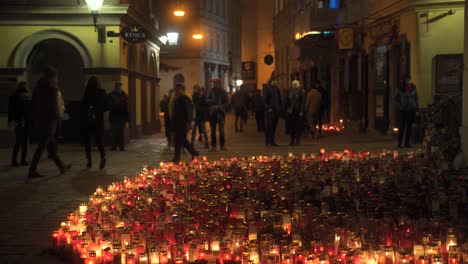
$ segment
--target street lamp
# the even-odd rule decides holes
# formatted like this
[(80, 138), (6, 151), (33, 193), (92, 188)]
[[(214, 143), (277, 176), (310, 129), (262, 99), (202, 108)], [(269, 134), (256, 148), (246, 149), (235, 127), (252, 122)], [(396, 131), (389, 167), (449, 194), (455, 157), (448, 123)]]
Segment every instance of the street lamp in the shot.
[(169, 32), (168, 34), (167, 32), (168, 44), (169, 45), (177, 45), (179, 33), (175, 32)]
[(239, 79), (238, 79), (235, 81), (237, 86), (238, 87), (242, 86), (243, 82), (243, 80)]
[(97, 27), (97, 18), (102, 8), (104, 0), (86, 0), (86, 3), (90, 12), (93, 16), (93, 22), (96, 30)]
[(185, 16), (185, 11), (177, 9), (173, 11), (174, 16), (181, 17)]
[(175, 6), (175, 8), (173, 12), (174, 16), (178, 17), (182, 17), (185, 16), (185, 12), (183, 7), (182, 6), (180, 2), (180, 0), (178, 0)]
[(197, 34), (193, 34), (192, 37), (192, 38), (196, 40), (200, 40), (203, 39), (203, 35), (199, 33), (195, 33)]

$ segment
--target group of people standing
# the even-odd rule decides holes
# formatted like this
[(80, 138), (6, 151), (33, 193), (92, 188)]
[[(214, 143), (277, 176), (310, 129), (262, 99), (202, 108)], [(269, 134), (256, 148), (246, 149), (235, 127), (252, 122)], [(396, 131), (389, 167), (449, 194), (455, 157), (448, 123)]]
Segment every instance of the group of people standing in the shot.
[[(205, 143), (205, 148), (209, 148), (208, 135), (205, 124), (209, 121), (211, 132), (211, 151), (217, 151), (218, 139), (217, 133), (219, 136), (219, 146), (222, 151), (226, 150), (224, 129), (226, 112), (228, 107), (228, 98), (227, 94), (221, 87), (221, 83), (218, 79), (213, 82), (213, 87), (209, 92), (196, 84), (193, 88), (193, 92), (192, 96), (188, 95), (184, 83), (177, 83), (173, 89), (161, 101), (160, 106), (161, 110), (164, 114), (165, 130), (169, 148), (174, 145), (174, 155), (172, 162), (179, 163), (181, 156), (182, 148), (185, 148), (194, 157), (199, 155), (195, 148), (196, 131), (199, 131), (201, 141)], [(191, 141), (188, 141), (187, 134), (192, 129)]]
[(286, 130), (291, 138), (290, 145), (300, 145), (301, 136), (307, 127), (312, 134), (316, 137), (321, 133), (322, 122), (328, 110), (328, 91), (322, 87), (319, 81), (308, 92), (303, 88), (298, 80), (293, 80), (289, 93), (282, 98), (276, 80), (272, 79), (265, 87), (262, 94), (259, 90), (256, 90), (253, 96), (249, 96), (247, 92), (240, 90), (236, 91), (232, 96), (231, 105), (235, 115), (235, 132), (243, 132), (243, 125), (246, 121), (250, 108), (255, 115), (257, 127), (257, 132), (265, 132), (265, 146), (277, 146), (275, 139), (276, 130), (280, 117), (283, 116), (286, 121)]
[[(17, 88), (9, 98), (8, 117), (8, 124), (14, 129), (16, 138), (13, 148), (11, 166), (28, 166), (27, 154), (30, 138), (33, 131), (38, 143), (37, 148), (32, 158), (29, 169), (28, 178), (39, 178), (44, 176), (37, 172), (37, 168), (43, 153), (47, 150), (49, 158), (53, 160), (62, 174), (71, 169), (71, 164), (65, 164), (58, 155), (57, 135), (65, 115), (65, 105), (61, 91), (58, 85), (59, 73), (55, 68), (48, 66), (37, 83), (31, 95), (26, 82), (19, 82)], [(110, 120), (113, 136), (113, 151), (118, 147), (124, 151), (124, 128), (128, 118), (128, 103), (127, 96), (121, 89), (122, 83), (116, 82), (114, 90), (108, 96), (97, 76), (90, 76), (87, 82), (80, 107), (80, 125), (88, 168), (92, 167), (91, 147), (93, 138), (100, 152), (100, 170), (106, 167), (106, 158), (103, 139), (104, 129), (104, 113), (110, 110)], [(17, 156), (21, 148), (21, 161), (17, 162)]]

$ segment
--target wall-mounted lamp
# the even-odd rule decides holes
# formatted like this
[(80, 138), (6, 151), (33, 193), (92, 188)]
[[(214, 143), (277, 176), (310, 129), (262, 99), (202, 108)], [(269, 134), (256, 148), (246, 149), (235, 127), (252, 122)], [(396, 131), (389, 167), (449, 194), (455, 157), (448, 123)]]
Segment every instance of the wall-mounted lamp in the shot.
[(86, 0), (86, 4), (87, 4), (89, 10), (93, 17), (93, 21), (95, 28), (96, 31), (97, 27), (97, 18), (102, 8), (104, 0)]

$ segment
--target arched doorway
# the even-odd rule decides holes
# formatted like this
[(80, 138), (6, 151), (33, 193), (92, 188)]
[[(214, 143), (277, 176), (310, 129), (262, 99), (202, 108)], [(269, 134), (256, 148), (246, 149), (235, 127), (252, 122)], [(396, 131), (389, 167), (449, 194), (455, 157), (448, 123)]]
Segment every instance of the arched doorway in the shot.
[(59, 72), (59, 86), (62, 92), (66, 107), (66, 112), (69, 117), (63, 122), (60, 134), (66, 142), (77, 142), (80, 140), (79, 125), (79, 113), (80, 101), (83, 95), (85, 79), (83, 71), (84, 65), (83, 58), (74, 46), (68, 42), (60, 39), (47, 39), (39, 42), (33, 47), (27, 58), (27, 77), (29, 85), (33, 89), (45, 68), (49, 65), (55, 67)]

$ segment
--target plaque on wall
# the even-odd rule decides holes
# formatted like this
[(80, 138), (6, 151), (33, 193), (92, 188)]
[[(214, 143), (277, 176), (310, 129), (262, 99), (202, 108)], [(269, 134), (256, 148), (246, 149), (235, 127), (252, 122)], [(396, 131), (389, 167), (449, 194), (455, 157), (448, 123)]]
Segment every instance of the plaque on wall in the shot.
[(353, 49), (354, 39), (354, 32), (352, 28), (340, 28), (338, 32), (338, 45), (340, 50), (349, 49)]
[(242, 78), (244, 81), (249, 80), (256, 80), (256, 63), (253, 61), (250, 61), (246, 62), (242, 62)]
[(445, 55), (437, 55), (436, 58), (436, 91), (435, 91), (437, 95), (447, 95), (457, 93), (463, 90), (462, 82), (463, 78), (463, 54), (449, 54)]
[(127, 41), (133, 43), (143, 42), (146, 41), (146, 34), (145, 30), (141, 27), (136, 25), (130, 25), (132, 26), (127, 26), (123, 28), (121, 32), (121, 36)]

